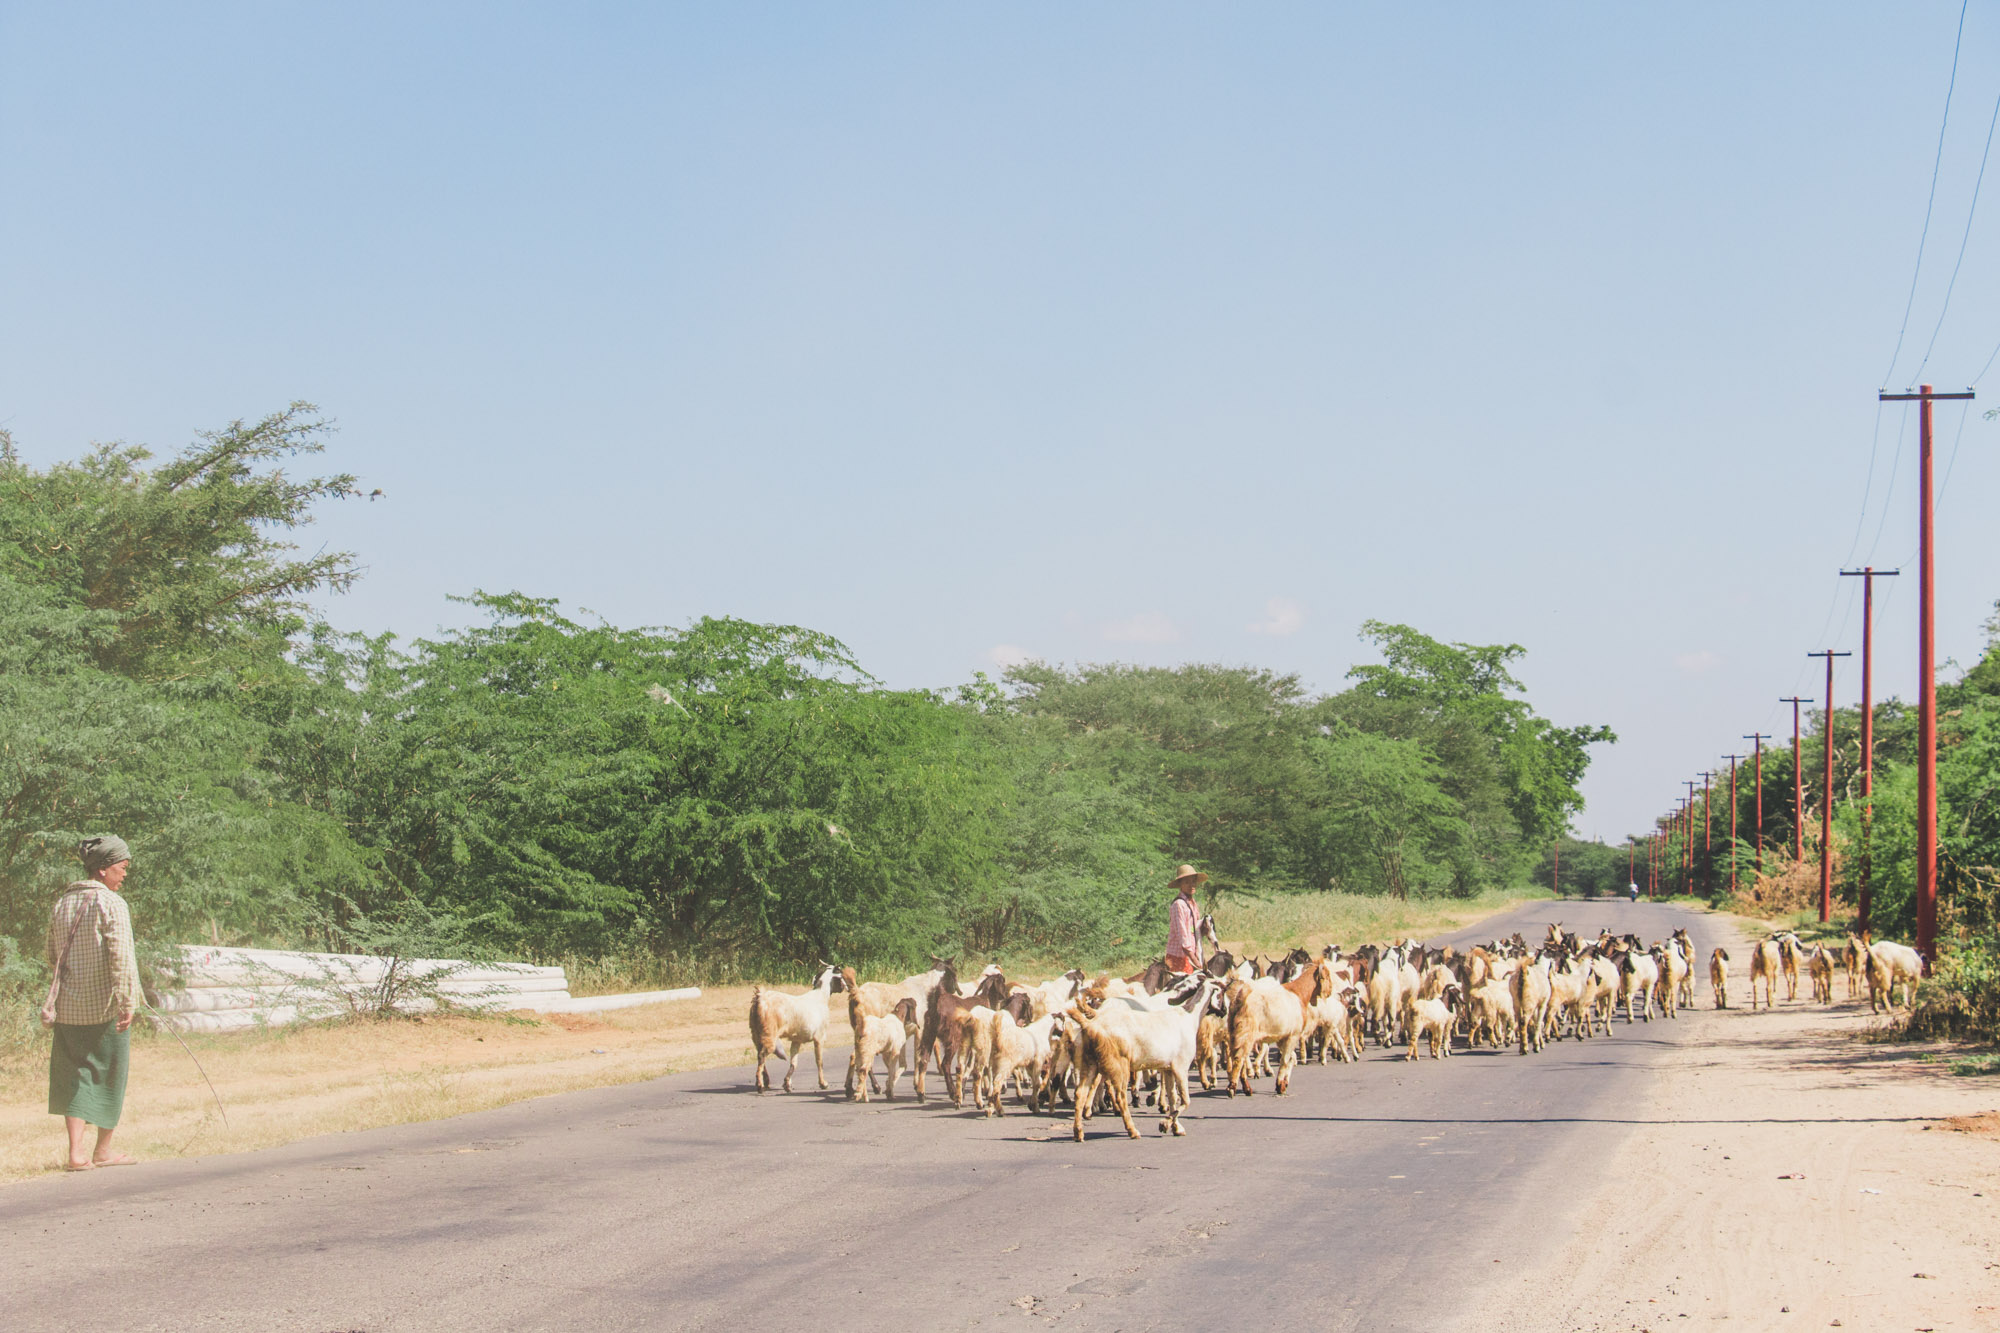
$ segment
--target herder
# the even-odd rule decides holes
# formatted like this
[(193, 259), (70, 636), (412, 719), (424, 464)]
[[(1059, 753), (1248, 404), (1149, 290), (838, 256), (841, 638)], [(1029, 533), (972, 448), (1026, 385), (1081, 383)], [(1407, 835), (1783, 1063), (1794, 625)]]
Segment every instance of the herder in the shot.
[(1195, 899), (1195, 888), (1209, 878), (1207, 874), (1197, 871), (1191, 865), (1183, 864), (1171, 884), (1179, 893), (1170, 906), (1170, 926), (1165, 961), (1169, 970), (1178, 973), (1190, 973), (1201, 968), (1198, 938), (1201, 914)]
[[(118, 891), (131, 866), (126, 842), (114, 836), (88, 838), (78, 845), (88, 878), (71, 883), (53, 908), (46, 952), (53, 978), (41, 1019), (53, 1032), (49, 1082), (49, 1112), (64, 1116), (68, 1138), (68, 1171), (132, 1164), (135, 1159), (112, 1148), (112, 1136), (121, 1116), (129, 1066), (130, 1028), (141, 993), (129, 909)], [(94, 1149), (88, 1142), (88, 1128), (97, 1128)]]

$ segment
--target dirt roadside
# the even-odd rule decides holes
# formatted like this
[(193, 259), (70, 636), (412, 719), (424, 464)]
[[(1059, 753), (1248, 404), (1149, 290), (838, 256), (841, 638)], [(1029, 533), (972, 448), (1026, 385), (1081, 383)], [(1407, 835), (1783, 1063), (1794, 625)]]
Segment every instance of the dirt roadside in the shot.
[[(144, 1160), (255, 1150), (321, 1134), (448, 1117), (537, 1096), (654, 1078), (666, 1074), (747, 1063), (751, 1055), (746, 1020), (751, 987), (718, 987), (695, 999), (585, 1015), (552, 1015), (525, 1021), (451, 1018), (276, 1029), (266, 1032), (192, 1035), (187, 1039), (228, 1108), (225, 1126), (201, 1072), (168, 1035), (147, 1032), (135, 1046), (134, 1073), (119, 1144)], [(45, 1113), (46, 1056), (0, 1066), (0, 1183), (60, 1171), (61, 1125)], [(827, 1080), (839, 1087), (851, 1039), (844, 1011), (835, 1011), (826, 1042)], [(809, 1047), (794, 1085), (808, 1090), (817, 1086)], [(770, 1064), (774, 1086), (783, 1077), (784, 1061)]]
[[(1695, 1031), (1668, 1053), (1645, 1100), (1629, 1109), (1638, 1129), (1613, 1159), (1579, 1174), (1588, 1195), (1578, 1227), (1547, 1260), (1504, 1281), (1472, 1325), (1502, 1333), (1565, 1329), (1578, 1333), (1730, 1327), (1738, 1329), (1991, 1330), (2000, 1327), (2000, 1115), (2000, 1078), (1955, 1076), (1938, 1048), (1856, 1040), (1876, 1026), (1864, 994), (1850, 1002), (1838, 977), (1833, 1008), (1813, 1004), (1803, 977), (1798, 1000), (1770, 1010), (1715, 1010), (1702, 959), (1697, 1010), (1676, 1020)], [(1731, 1004), (1748, 1003), (1747, 949), (1731, 943)]]

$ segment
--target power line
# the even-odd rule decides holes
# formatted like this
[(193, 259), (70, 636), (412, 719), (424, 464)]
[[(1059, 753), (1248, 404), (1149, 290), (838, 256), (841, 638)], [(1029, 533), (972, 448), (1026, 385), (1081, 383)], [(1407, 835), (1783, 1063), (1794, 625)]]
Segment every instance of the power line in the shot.
[(1909, 415), (1907, 407), (1898, 430), (1897, 445), (1889, 474), (1883, 509), (1874, 538), (1869, 549), (1867, 563), (1872, 563), (1884, 531), (1890, 511), (1890, 501), (1893, 497), (1900, 464), (1900, 456), (1904, 446), (1905, 432), (1909, 423)]
[[(1851, 542), (1847, 559), (1844, 563), (1852, 563), (1861, 535), (1865, 528), (1865, 521), (1872, 492), (1873, 477), (1879, 450), (1879, 439), (1883, 407), (1878, 399), (1878, 407), (1871, 436), (1870, 455), (1862, 505), (1857, 518), (1857, 526)], [(1996, 347), (1995, 355), (2000, 357), (2000, 347)]]
[(1950, 455), (1938, 486), (1938, 492), (1933, 504), (1934, 511), (1941, 507), (1949, 484), (1959, 447), (1967, 421), (1972, 413), (1969, 404), (1961, 410), (1961, 416)]
[(1995, 360), (2000, 358), (2000, 344), (1996, 344), (1994, 351), (1989, 356), (1979, 372), (1970, 383), (1973, 387), (1977, 386), (1991, 368)]
[(1893, 375), (1913, 307), (1933, 210), (1951, 104), (1968, 0), (1962, 0), (1944, 109), (1923, 227), (1909, 296), (1890, 365), (1884, 376), (1882, 387), (1886, 389)]
[(1993, 115), (1989, 122), (1989, 128), (1968, 212), (1968, 218), (1937, 322), (1914, 378), (1921, 378), (1924, 369), (1927, 365), (1946, 317), (1972, 229), (1981, 187), (1996, 126), (2000, 126), (2000, 98), (1996, 98)]

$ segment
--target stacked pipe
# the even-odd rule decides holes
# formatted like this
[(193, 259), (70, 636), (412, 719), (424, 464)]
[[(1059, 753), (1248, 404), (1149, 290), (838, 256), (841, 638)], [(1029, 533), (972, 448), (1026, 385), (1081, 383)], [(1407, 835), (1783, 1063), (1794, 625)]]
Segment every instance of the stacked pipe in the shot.
[[(458, 960), (390, 959), (370, 956), (184, 945), (161, 969), (164, 984), (151, 1001), (163, 1020), (182, 1030), (222, 1032), (329, 1017), (366, 1003), (369, 992), (380, 986), (394, 960), (415, 977), (443, 975), (435, 984), (436, 993), (478, 1009), (567, 1009), (572, 1002), (562, 967), (505, 964), (478, 965)], [(436, 1007), (430, 1000), (414, 997), (398, 1006), (413, 1013)]]

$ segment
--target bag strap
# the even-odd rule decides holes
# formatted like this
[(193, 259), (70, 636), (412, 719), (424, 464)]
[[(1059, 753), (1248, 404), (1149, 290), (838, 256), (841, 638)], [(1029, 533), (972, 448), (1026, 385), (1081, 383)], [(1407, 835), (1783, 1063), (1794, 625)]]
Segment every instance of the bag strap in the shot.
[(51, 994), (53, 998), (55, 984), (59, 985), (66, 972), (67, 961), (77, 932), (89, 911), (102, 916), (102, 904), (93, 893), (85, 907), (80, 907), (67, 935), (64, 946), (59, 955), (54, 975)]

